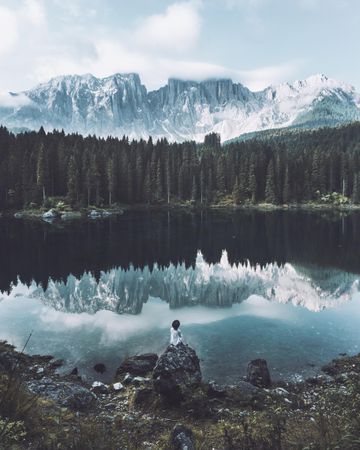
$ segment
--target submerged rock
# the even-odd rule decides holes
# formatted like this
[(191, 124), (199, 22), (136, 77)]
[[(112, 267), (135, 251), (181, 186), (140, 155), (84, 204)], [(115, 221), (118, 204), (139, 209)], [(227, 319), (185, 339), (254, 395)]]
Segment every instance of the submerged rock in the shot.
[(130, 357), (123, 361), (119, 368), (117, 369), (116, 376), (117, 378), (124, 374), (129, 374), (135, 376), (144, 376), (153, 370), (158, 360), (158, 355), (153, 353), (146, 354)]
[(99, 364), (95, 364), (95, 366), (93, 368), (95, 371), (101, 374), (103, 374), (106, 370), (106, 366), (102, 363), (97, 363)]
[(171, 435), (171, 450), (195, 450), (195, 440), (194, 435), (191, 429), (180, 424), (177, 424), (173, 429)]
[(248, 363), (246, 382), (247, 381), (255, 386), (259, 387), (263, 387), (268, 388), (271, 384), (270, 374), (268, 369), (266, 360), (262, 359), (255, 359)]
[(70, 408), (74, 410), (83, 412), (88, 410), (95, 406), (96, 400), (96, 396), (88, 389), (76, 383), (60, 381), (56, 381), (50, 378), (43, 378), (40, 380), (32, 380), (26, 383), (30, 392), (34, 394), (49, 398), (59, 405)]
[(154, 389), (165, 398), (168, 402), (179, 402), (183, 398), (185, 391), (189, 388), (195, 387), (199, 385), (202, 377), (201, 374), (199, 359), (193, 349), (183, 343), (176, 346), (170, 345), (160, 357), (154, 369), (153, 374)]

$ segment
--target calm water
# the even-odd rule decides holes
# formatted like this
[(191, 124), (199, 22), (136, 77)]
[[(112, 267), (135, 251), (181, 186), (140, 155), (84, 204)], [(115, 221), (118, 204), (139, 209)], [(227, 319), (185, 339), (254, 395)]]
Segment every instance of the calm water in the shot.
[(354, 213), (348, 215), (299, 212), (268, 212), (205, 213), (201, 214), (129, 212), (110, 220), (52, 224), (0, 218), (0, 337), (21, 347), (31, 331), (35, 330), (27, 350), (32, 353), (51, 354), (66, 360), (66, 372), (76, 366), (89, 379), (100, 378), (92, 369), (95, 363), (104, 362), (108, 368), (102, 379), (109, 380), (124, 356), (149, 351), (161, 352), (167, 344), (169, 324), (175, 317), (181, 320), (184, 335), (200, 356), (205, 377), (232, 383), (244, 374), (248, 360), (258, 357), (267, 358), (274, 378), (290, 378), (307, 376), (318, 372), (321, 365), (341, 353), (357, 353), (360, 345), (360, 298), (358, 282), (360, 271), (360, 214)]

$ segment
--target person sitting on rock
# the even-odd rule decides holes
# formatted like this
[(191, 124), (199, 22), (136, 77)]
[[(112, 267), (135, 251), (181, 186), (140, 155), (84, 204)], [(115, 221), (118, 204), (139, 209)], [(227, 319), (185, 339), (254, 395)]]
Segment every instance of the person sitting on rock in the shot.
[(182, 334), (180, 328), (180, 322), (179, 320), (175, 320), (172, 322), (172, 326), (170, 330), (170, 344), (176, 346), (181, 343), (183, 343), (183, 339)]

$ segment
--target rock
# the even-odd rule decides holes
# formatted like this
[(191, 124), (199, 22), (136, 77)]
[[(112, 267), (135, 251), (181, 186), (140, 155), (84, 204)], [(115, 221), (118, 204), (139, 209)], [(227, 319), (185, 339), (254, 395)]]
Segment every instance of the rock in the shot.
[(95, 371), (101, 374), (103, 374), (106, 370), (106, 366), (104, 364), (100, 363), (96, 364), (93, 368)]
[(51, 209), (50, 210), (42, 214), (42, 218), (45, 219), (49, 220), (50, 219), (55, 219), (57, 216), (57, 214), (55, 210)]
[(253, 360), (248, 364), (246, 381), (247, 381), (255, 386), (268, 388), (271, 384), (270, 374), (268, 369), (266, 360), (262, 359)]
[(78, 368), (76, 367), (71, 371), (70, 375), (74, 376), (78, 376)]
[(226, 396), (226, 390), (224, 387), (220, 386), (213, 381), (210, 381), (207, 388), (207, 395), (212, 398), (222, 398)]
[(30, 392), (34, 394), (49, 398), (59, 405), (64, 407), (68, 407), (76, 411), (87, 411), (93, 407), (97, 400), (95, 395), (88, 389), (76, 383), (60, 381), (55, 381), (49, 378), (43, 378), (40, 380), (32, 380), (26, 383)]
[(171, 435), (171, 450), (195, 450), (195, 439), (192, 430), (178, 423), (173, 429)]
[(109, 389), (108, 386), (103, 383), (99, 381), (95, 381), (92, 385), (91, 391), (95, 393), (96, 394), (107, 394), (109, 393)]
[(199, 385), (201, 381), (201, 373), (199, 361), (195, 351), (187, 345), (180, 344), (176, 346), (170, 345), (160, 357), (154, 369), (153, 374), (154, 389), (165, 398), (168, 402), (178, 402), (183, 398), (185, 391), (189, 388), (195, 387)]
[(135, 391), (133, 399), (133, 404), (136, 405), (140, 405), (146, 403), (151, 397), (153, 393), (153, 390), (149, 388), (139, 388), (135, 390)]
[(93, 219), (97, 219), (102, 217), (102, 215), (100, 211), (95, 210), (91, 210), (88, 216), (89, 218)]
[(325, 384), (330, 382), (334, 379), (329, 375), (320, 375), (322, 374), (311, 377), (310, 377), (305, 380), (306, 382), (307, 383), (314, 386), (319, 385)]
[(142, 384), (151, 382), (151, 378), (146, 377), (142, 377), (138, 376), (132, 379), (132, 383), (137, 386), (141, 385)]
[(236, 391), (239, 397), (240, 402), (245, 405), (254, 403), (254, 402), (262, 400), (265, 396), (263, 390), (255, 386), (248, 382), (244, 381), (239, 381), (236, 385)]
[(119, 368), (117, 370), (116, 375), (117, 379), (120, 375), (127, 373), (134, 376), (144, 376), (153, 370), (158, 360), (158, 355), (153, 353), (146, 354), (130, 357), (123, 361)]
[(279, 387), (272, 389), (272, 391), (271, 392), (276, 395), (281, 396), (289, 396), (290, 394), (286, 389)]
[(119, 392), (125, 389), (124, 388), (124, 387), (122, 383), (118, 382), (112, 385), (112, 387), (114, 391)]
[(132, 383), (133, 381), (133, 377), (128, 373), (127, 373), (124, 378), (122, 382), (124, 385), (128, 385)]
[(64, 365), (64, 361), (61, 359), (54, 359), (54, 361), (53, 359), (49, 365), (50, 368), (52, 369), (56, 369)]

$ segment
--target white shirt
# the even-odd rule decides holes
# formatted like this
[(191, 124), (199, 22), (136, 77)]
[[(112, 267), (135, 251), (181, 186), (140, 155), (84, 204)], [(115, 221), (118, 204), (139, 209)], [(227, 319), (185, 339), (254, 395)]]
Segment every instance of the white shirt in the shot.
[(175, 346), (183, 342), (182, 334), (180, 329), (176, 330), (172, 327), (171, 326), (170, 333), (170, 344), (174, 345)]

